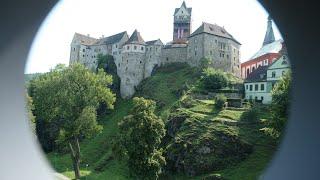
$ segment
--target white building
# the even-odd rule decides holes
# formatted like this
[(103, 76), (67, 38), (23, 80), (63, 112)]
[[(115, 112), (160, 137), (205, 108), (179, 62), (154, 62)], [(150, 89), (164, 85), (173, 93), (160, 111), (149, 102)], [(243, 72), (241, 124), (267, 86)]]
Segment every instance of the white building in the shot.
[(271, 92), (276, 82), (277, 82), (281, 79), (284, 74), (290, 70), (290, 65), (289, 60), (286, 53), (285, 53), (276, 61), (269, 66), (261, 66), (254, 71), (246, 78), (244, 82), (245, 90), (245, 99), (249, 100), (253, 100), (260, 101), (264, 104), (270, 104), (272, 100), (272, 97)]

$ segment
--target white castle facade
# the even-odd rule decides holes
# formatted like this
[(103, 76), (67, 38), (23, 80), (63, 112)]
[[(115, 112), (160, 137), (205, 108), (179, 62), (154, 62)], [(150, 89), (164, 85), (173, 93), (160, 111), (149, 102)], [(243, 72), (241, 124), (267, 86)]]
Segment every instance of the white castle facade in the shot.
[(113, 56), (117, 67), (117, 73), (121, 80), (120, 87), (121, 98), (130, 98), (135, 92), (135, 87), (144, 79), (150, 76), (154, 67), (175, 62), (182, 62), (187, 63), (192, 66), (198, 66), (202, 58), (208, 58), (212, 61), (211, 66), (233, 74), (240, 77), (240, 48), (241, 44), (236, 40), (224, 28), (214, 24), (204, 23), (191, 34), (191, 18), (192, 8), (187, 8), (184, 1), (180, 8), (175, 8), (174, 18), (173, 41), (164, 45), (160, 39), (145, 42), (141, 35), (136, 29), (130, 37), (129, 37), (126, 31), (107, 37), (103, 37), (98, 39), (76, 33), (73, 38), (71, 45), (70, 59), (70, 63), (79, 62), (85, 65), (90, 69), (95, 70), (97, 66), (97, 58), (98, 54), (108, 54)]

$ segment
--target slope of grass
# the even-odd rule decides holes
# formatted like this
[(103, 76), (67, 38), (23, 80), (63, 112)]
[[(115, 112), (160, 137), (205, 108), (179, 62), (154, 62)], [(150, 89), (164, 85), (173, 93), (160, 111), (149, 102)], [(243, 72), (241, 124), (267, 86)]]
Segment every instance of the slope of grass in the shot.
[[(253, 152), (239, 163), (231, 164), (227, 167), (223, 169), (210, 172), (197, 176), (191, 177), (184, 174), (178, 173), (162, 176), (161, 179), (201, 179), (214, 174), (218, 174), (227, 179), (257, 179), (270, 160), (275, 150), (274, 141), (258, 130), (264, 125), (259, 122), (255, 124), (247, 124), (239, 122), (240, 116), (244, 111), (243, 109), (233, 110), (228, 109), (219, 111), (214, 108), (214, 101), (205, 99), (193, 99), (190, 95), (193, 89), (199, 90), (199, 73), (194, 69), (182, 64), (175, 64), (175, 65), (159, 68), (153, 76), (144, 80), (137, 90), (136, 96), (141, 96), (157, 101), (157, 113), (166, 121), (170, 114), (179, 108), (179, 110), (194, 116), (196, 120), (190, 120), (185, 123), (184, 129), (177, 134), (182, 138), (184, 137), (198, 135), (198, 139), (195, 139), (195, 143), (201, 142), (201, 139), (210, 139), (213, 134), (209, 133), (217, 130), (234, 134), (253, 145)], [(81, 173), (84, 179), (132, 179), (129, 174), (127, 164), (112, 157), (111, 144), (113, 140), (118, 132), (118, 128), (117, 124), (123, 117), (127, 115), (132, 105), (132, 101), (118, 99), (113, 112), (99, 119), (99, 123), (105, 128), (99, 135), (81, 142)], [(74, 178), (70, 156), (69, 154), (48, 153), (48, 158), (55, 170), (71, 178)], [(261, 107), (259, 117), (265, 119), (269, 118), (266, 107)]]

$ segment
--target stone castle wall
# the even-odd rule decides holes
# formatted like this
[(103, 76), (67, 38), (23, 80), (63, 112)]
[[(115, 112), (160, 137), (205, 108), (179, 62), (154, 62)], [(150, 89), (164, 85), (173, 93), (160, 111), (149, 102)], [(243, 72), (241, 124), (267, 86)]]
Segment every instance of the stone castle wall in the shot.
[(187, 59), (187, 47), (185, 46), (181, 46), (183, 47), (177, 47), (163, 48), (162, 51), (161, 59), (161, 63), (160, 65), (168, 64), (172, 63), (181, 62), (188, 62)]
[(119, 76), (121, 80), (120, 87), (120, 91), (121, 97), (126, 98), (130, 98), (135, 92), (135, 87), (139, 85), (140, 83), (144, 78), (144, 67), (145, 63), (144, 58), (145, 60), (145, 54), (140, 52), (122, 52), (120, 58), (121, 59), (120, 66), (117, 71)]
[(145, 65), (144, 74), (144, 78), (150, 77), (153, 70), (155, 66), (159, 66), (160, 64), (162, 52), (162, 45), (150, 45), (146, 47)]

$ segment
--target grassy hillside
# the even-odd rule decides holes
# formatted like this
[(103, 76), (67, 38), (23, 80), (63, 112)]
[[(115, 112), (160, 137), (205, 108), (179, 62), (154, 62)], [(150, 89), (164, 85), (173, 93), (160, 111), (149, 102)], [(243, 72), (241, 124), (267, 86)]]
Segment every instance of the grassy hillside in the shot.
[[(245, 122), (240, 120), (241, 115), (244, 113), (245, 109), (227, 109), (220, 111), (214, 108), (214, 100), (209, 99), (198, 99), (192, 96), (193, 89), (197, 89), (200, 83), (200, 74), (194, 69), (182, 64), (175, 65), (159, 68), (153, 76), (143, 81), (137, 89), (136, 95), (155, 100), (157, 103), (157, 112), (167, 124), (167, 128), (171, 128), (170, 130), (171, 136), (167, 136), (164, 140), (164, 145), (168, 152), (179, 154), (189, 151), (183, 157), (185, 167), (191, 167), (179, 171), (174, 170), (167, 175), (163, 175), (160, 179), (209, 179), (218, 176), (228, 179), (257, 179), (270, 160), (275, 150), (275, 142), (270, 138), (263, 134), (259, 129), (263, 127), (263, 120), (268, 117), (267, 110), (262, 107), (258, 107), (259, 111), (259, 121), (255, 122)], [(115, 159), (112, 154), (112, 142), (118, 132), (117, 124), (123, 117), (127, 115), (132, 105), (131, 100), (120, 100), (119, 98), (112, 113), (99, 119), (100, 124), (104, 126), (102, 133), (95, 137), (81, 142), (81, 156), (82, 154), (81, 171), (84, 179), (131, 179), (128, 173), (128, 169), (125, 163)], [(49, 153), (48, 158), (54, 168), (59, 172), (73, 179), (72, 163), (69, 154)], [(200, 153), (205, 142), (210, 142), (208, 146), (214, 146), (214, 151), (207, 153)], [(182, 172), (198, 172), (198, 168), (206, 170), (191, 177)], [(184, 117), (177, 127), (174, 117)], [(234, 148), (238, 148), (239, 152), (234, 150)], [(229, 156), (224, 157), (224, 156), (227, 152)]]

